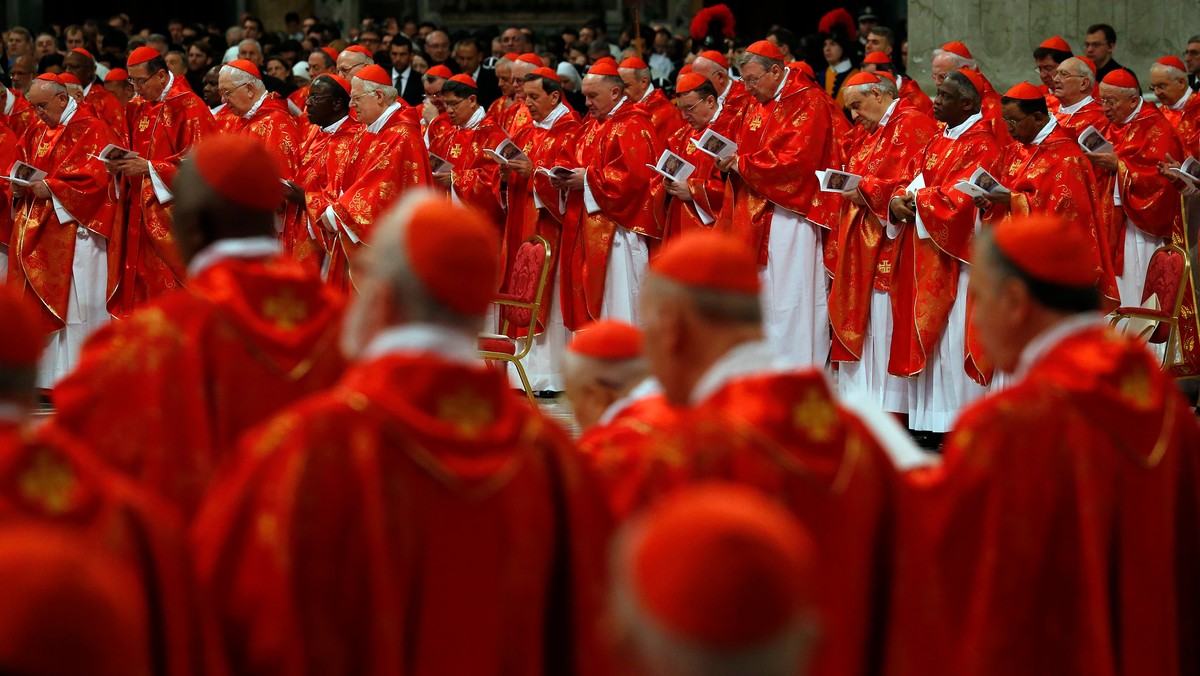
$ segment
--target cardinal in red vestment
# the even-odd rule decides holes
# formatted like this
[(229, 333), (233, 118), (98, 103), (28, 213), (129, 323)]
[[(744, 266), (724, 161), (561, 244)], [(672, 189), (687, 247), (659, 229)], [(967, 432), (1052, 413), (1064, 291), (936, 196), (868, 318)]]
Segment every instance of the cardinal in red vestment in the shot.
[(831, 234), (836, 243), (828, 305), (833, 337), (831, 359), (839, 364), (838, 388), (842, 393), (863, 392), (886, 411), (907, 412), (907, 384), (887, 372), (893, 332), (892, 310), (889, 293), (893, 267), (895, 242), (885, 232), (888, 204), (894, 192), (908, 183), (907, 169), (937, 133), (936, 123), (916, 107), (895, 96), (878, 74), (864, 72), (846, 79), (843, 98), (864, 135), (847, 160), (845, 171), (862, 177), (858, 186), (828, 203), (833, 210)]
[(426, 101), (422, 109), (422, 124), (424, 128), (425, 145), (430, 152), (441, 157), (447, 152), (445, 148), (446, 141), (453, 133), (455, 128), (442, 101), (441, 92), (444, 85), (454, 74), (445, 65), (438, 65), (429, 69), (422, 78), (422, 83), (426, 96)]
[(185, 79), (176, 77), (167, 70), (163, 57), (151, 47), (134, 49), (127, 62), (130, 77), (140, 97), (130, 103), (125, 115), (130, 128), (130, 149), (139, 156), (110, 162), (110, 168), (119, 175), (117, 184), (124, 227), (118, 238), (122, 243), (122, 264), (116, 293), (109, 302), (109, 309), (116, 316), (124, 317), (157, 295), (180, 286), (185, 273), (171, 230), (171, 211), (174, 194), (170, 187), (182, 158), (202, 137), (213, 129), (213, 117), (201, 99), (193, 93)]
[(538, 68), (545, 66), (538, 54), (526, 53), (518, 56), (511, 66), (513, 94), (514, 100), (513, 104), (502, 111), (499, 125), (509, 136), (514, 136), (532, 123), (532, 117), (525, 102), (524, 85), (524, 78)]
[[(467, 74), (454, 75), (443, 83), (441, 94), (442, 102), (455, 129), (443, 142), (444, 158), (450, 164), (433, 176), (434, 182), (448, 191), (453, 201), (467, 204), (485, 213), (491, 222), (498, 225), (504, 222), (500, 190), (500, 167), (484, 150), (496, 150), (509, 137), (502, 129), (486, 117), (486, 110), (478, 105), (478, 88), (476, 82)], [(497, 231), (497, 242), (501, 239), (501, 233)]]
[(125, 105), (96, 81), (96, 63), (91, 53), (82, 48), (76, 48), (69, 51), (64, 58), (64, 70), (78, 78), (81, 84), (85, 101), (93, 107), (95, 115), (107, 124), (121, 144), (128, 143), (128, 129), (125, 118)]
[[(16, 161), (25, 159), (23, 146), (19, 141), (16, 135), (7, 125), (0, 123), (0, 167), (13, 167)], [(0, 277), (7, 279), (9, 261), (9, 245), (12, 238), (14, 215), (11, 208), (7, 210), (0, 209)], [(13, 183), (9, 181), (0, 181), (0, 203), (13, 204)]]
[(977, 77), (973, 78), (981, 98), (981, 113), (985, 124), (989, 126), (992, 133), (1002, 144), (1007, 145), (1011, 140), (1001, 114), (1000, 96), (980, 71), (978, 63), (964, 43), (957, 41), (952, 41), (935, 50), (931, 63), (931, 69), (935, 85), (939, 86), (950, 73), (961, 70), (973, 71)]
[(243, 121), (239, 115), (233, 111), (222, 95), (219, 84), (219, 77), (221, 66), (214, 66), (206, 72), (202, 79), (203, 85), (203, 98), (214, 119), (212, 133), (238, 133), (243, 125)]
[(1074, 56), (1070, 45), (1058, 34), (1043, 41), (1033, 52), (1033, 56), (1041, 84), (1037, 88), (1045, 100), (1049, 110), (1055, 110), (1059, 107), (1060, 103), (1055, 93), (1056, 84), (1055, 75), (1062, 63)]
[(44, 178), (27, 185), (13, 184), (15, 218), (10, 245), (9, 285), (38, 300), (42, 313), (42, 331), (51, 339), (39, 375), (39, 386), (49, 388), (76, 365), (84, 339), (110, 319), (106, 305), (116, 281), (118, 254), (110, 249), (115, 210), (107, 189), (109, 176), (97, 156), (105, 146), (118, 140), (106, 124), (91, 113), (90, 106), (80, 107), (60, 81), (61, 76), (46, 74), (37, 77), (28, 94), (43, 123), (40, 134), (33, 135), (29, 164), (46, 174)]
[(474, 676), (608, 674), (606, 655), (598, 643), (609, 519), (599, 488), (562, 432), (511, 392), (501, 372), (485, 367), (476, 350), (477, 332), (494, 297), (500, 261), (495, 228), (477, 212), (425, 192), (410, 194), (377, 225), (342, 344), (357, 360), (335, 387), (287, 410), (244, 439), (236, 468), (213, 490), (194, 528), (200, 574), (219, 605), (227, 652), (237, 672), (289, 674), (470, 674)]
[[(1200, 157), (1200, 96), (1189, 86), (1187, 68), (1178, 56), (1169, 56), (1158, 59), (1150, 68), (1150, 83), (1151, 89), (1159, 99), (1160, 109), (1163, 114), (1179, 133), (1184, 145), (1185, 157)], [(1181, 162), (1186, 158), (1173, 158)]]
[(646, 459), (644, 500), (681, 481), (722, 479), (754, 487), (786, 506), (810, 529), (821, 555), (815, 603), (823, 627), (810, 674), (878, 674), (883, 649), (894, 493), (898, 479), (896, 467), (907, 468), (928, 462), (900, 427), (872, 406), (856, 411), (836, 398), (820, 369), (791, 367), (764, 338), (757, 254), (725, 233), (703, 232), (685, 236), (665, 248), (651, 266), (644, 293), (645, 351), (670, 403), (685, 407), (674, 435), (657, 444), (654, 455)]
[(809, 213), (820, 208), (825, 196), (819, 193), (815, 171), (842, 166), (841, 148), (834, 136), (834, 110), (827, 95), (813, 80), (785, 67), (779, 49), (766, 40), (750, 45), (743, 60), (743, 75), (754, 82), (748, 87), (758, 103), (745, 114), (735, 153), (718, 161), (718, 169), (729, 172), (728, 185), (717, 227), (732, 234), (757, 253), (764, 268), (766, 333), (782, 357), (796, 364), (824, 364), (828, 358), (830, 345), (828, 325), (826, 276), (822, 262), (822, 232), (808, 217)]
[(179, 192), (175, 226), (181, 252), (188, 265), (187, 289), (164, 295), (126, 320), (109, 325), (87, 344), (79, 368), (56, 389), (54, 427), (88, 442), (104, 463), (171, 501), (189, 518), (241, 434), (292, 402), (329, 386), (340, 376), (344, 365), (336, 344), (341, 314), (341, 295), (282, 252), (274, 232), (274, 213), (282, 196), (283, 159), (257, 141), (240, 136), (221, 135), (202, 142), (176, 179)]
[(662, 149), (649, 115), (626, 96), (616, 63), (610, 59), (596, 62), (582, 82), (592, 122), (577, 139), (572, 174), (566, 178), (551, 177), (551, 186), (570, 189), (564, 226), (560, 262), (562, 273), (561, 299), (565, 325), (573, 331), (601, 317), (637, 323), (637, 295), (649, 256), (647, 240), (661, 238), (664, 217), (652, 200), (653, 177), (658, 175), (649, 166), (656, 162)]
[(668, 139), (687, 126), (680, 112), (662, 92), (651, 84), (651, 70), (643, 60), (637, 57), (631, 57), (619, 62), (619, 74), (625, 84), (626, 96), (649, 114), (659, 140)]
[(910, 476), (900, 505), (888, 672), (900, 676), (924, 674), (1187, 674), (1200, 668), (1195, 641), (1200, 594), (1190, 572), (1200, 566), (1200, 457), (1200, 431), (1193, 411), (1142, 344), (1112, 332), (1102, 318), (1088, 233), (1051, 215), (1001, 221), (977, 239), (971, 284), (981, 336), (999, 368), (1014, 374), (1009, 385), (965, 410), (946, 441), (942, 466)]
[(900, 97), (926, 115), (932, 118), (932, 101), (913, 78), (896, 74), (894, 70), (894, 65), (890, 55), (882, 51), (874, 51), (865, 55), (862, 64), (862, 72), (878, 73), (883, 72), (889, 73), (895, 78), (897, 87)]
[[(34, 402), (38, 356), (44, 343), (37, 308), (8, 288), (0, 287), (0, 316), (5, 317), (5, 331), (0, 334), (0, 369), (5, 375), (5, 389), (0, 395), (0, 532), (19, 527), (46, 526), (78, 539), (101, 561), (88, 561), (99, 568), (110, 556), (132, 576), (122, 594), (122, 603), (138, 617), (136, 625), (119, 627), (130, 633), (120, 640), (140, 637), (137, 653), (125, 654), (130, 666), (110, 672), (123, 674), (144, 673), (160, 675), (224, 673), (204, 600), (197, 593), (182, 521), (171, 506), (100, 466), (86, 445), (45, 425), (35, 431), (30, 412)], [(20, 621), (8, 614), (21, 609), (23, 594), (33, 592), (33, 586), (3, 566), (6, 584), (0, 666), (14, 673), (99, 673), (99, 663), (81, 663), (73, 670), (42, 672), (29, 663), (29, 671), (19, 667), (18, 657), (56, 659), (66, 662), (85, 657), (90, 643), (78, 635), (67, 645), (55, 645), (58, 655), (34, 655), (40, 644), (30, 632), (38, 624), (32, 616)], [(49, 607), (61, 616), (53, 618), (60, 629), (88, 610), (86, 606)], [(91, 637), (103, 632), (103, 627), (86, 627)], [(57, 588), (64, 591), (68, 585), (61, 580)], [(138, 664), (143, 671), (127, 670)]]
[(515, 90), (513, 82), (513, 65), (520, 55), (516, 53), (507, 53), (497, 60), (494, 70), (501, 95), (487, 107), (487, 115), (494, 122), (503, 126), (503, 116), (507, 110), (515, 104)]
[(1096, 70), (1094, 64), (1085, 57), (1074, 57), (1061, 62), (1055, 72), (1054, 77), (1055, 87), (1054, 92), (1059, 104), (1053, 111), (1057, 121), (1069, 135), (1077, 139), (1089, 126), (1094, 127), (1103, 134), (1107, 129), (1109, 122), (1099, 102), (1093, 97), (1096, 86)]
[(708, 79), (718, 94), (718, 100), (732, 118), (733, 128), (740, 133), (742, 119), (757, 103), (742, 81), (733, 79), (730, 74), (728, 62), (723, 54), (714, 50), (707, 50), (699, 54), (692, 64), (692, 71)]
[[(123, 113), (127, 108), (129, 103), (136, 95), (133, 85), (129, 81), (128, 73), (125, 68), (112, 68), (104, 77), (104, 89), (116, 97), (121, 106)], [(129, 130), (126, 122), (125, 132)]]

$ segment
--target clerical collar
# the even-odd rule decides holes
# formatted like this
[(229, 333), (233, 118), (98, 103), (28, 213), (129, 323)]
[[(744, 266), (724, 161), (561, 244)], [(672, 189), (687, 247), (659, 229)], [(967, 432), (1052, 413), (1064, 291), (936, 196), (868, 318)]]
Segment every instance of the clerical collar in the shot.
[(394, 102), (372, 123), (367, 127), (367, 131), (371, 133), (378, 133), (384, 126), (393, 114), (401, 108), (400, 104), (398, 102)]
[(1133, 112), (1126, 118), (1121, 122), (1122, 126), (1129, 124), (1138, 114), (1142, 108), (1145, 102), (1143, 98), (1139, 98), (1139, 102), (1137, 106)]
[(740, 344), (731, 349), (714, 363), (697, 382), (689, 397), (690, 404), (695, 405), (708, 399), (729, 382), (755, 375), (788, 371), (795, 369), (779, 358), (766, 340), (755, 340)]
[(1055, 324), (1041, 333), (1028, 343), (1021, 352), (1014, 375), (1018, 379), (1023, 377), (1033, 365), (1037, 363), (1043, 356), (1064, 340), (1073, 335), (1104, 324), (1105, 320), (1102, 316), (1096, 313), (1087, 312), (1070, 317)]
[(776, 91), (773, 96), (773, 100), (779, 101), (790, 74), (790, 69), (785, 69), (784, 72), (785, 73)]
[(482, 366), (482, 359), (477, 350), (477, 336), (438, 325), (423, 323), (410, 323), (385, 329), (374, 337), (360, 355), (357, 361), (366, 361), (390, 355), (419, 354), (429, 354), (437, 356), (447, 361), (469, 366)]
[(94, 80), (93, 82), (88, 84), (83, 90), (83, 96), (86, 98), (90, 92), (90, 91), (94, 84)]
[(1076, 103), (1069, 106), (1065, 105), (1060, 105), (1059, 112), (1065, 114), (1073, 114), (1093, 100), (1092, 95), (1086, 95), (1083, 99)]
[(848, 72), (852, 68), (852, 64), (850, 60), (846, 59), (831, 67), (834, 72), (839, 74)]
[(639, 101), (639, 103), (643, 103), (655, 92), (655, 87), (651, 84), (643, 96)]
[(276, 256), (282, 252), (279, 240), (274, 237), (245, 237), (243, 238), (230, 238), (218, 240), (210, 244), (195, 255), (187, 267), (188, 277), (194, 277), (216, 264), (227, 259), (252, 259)]
[(246, 114), (242, 116), (245, 119), (249, 119), (254, 116), (269, 96), (269, 92), (265, 91), (262, 95)]
[(535, 127), (542, 129), (548, 129), (552, 128), (556, 122), (570, 111), (561, 101), (541, 122), (534, 122)]
[(896, 87), (898, 93), (901, 88), (905, 78), (901, 75), (895, 73)]
[(486, 111), (481, 107), (477, 107), (474, 113), (463, 128), (467, 130), (472, 130), (478, 127), (478, 125), (482, 122), (486, 115)]
[(973, 125), (982, 120), (982, 112), (977, 112), (958, 125), (952, 128), (947, 128), (944, 132), (944, 137), (951, 139), (958, 139), (964, 133), (970, 129)]
[(1186, 87), (1184, 96), (1174, 104), (1169, 107), (1172, 110), (1177, 111), (1183, 109), (1193, 94), (1191, 87)]
[(330, 134), (336, 133), (345, 122), (349, 119), (349, 115), (347, 115), (327, 127), (322, 127), (322, 132)]
[(882, 128), (889, 122), (900, 100), (897, 96), (889, 106), (878, 123), (877, 128)]
[(606, 425), (610, 423), (622, 412), (638, 401), (662, 393), (661, 384), (654, 377), (649, 377), (633, 387), (626, 395), (609, 405), (598, 420), (596, 425)]
[(59, 126), (66, 126), (71, 120), (78, 109), (78, 105), (74, 99), (74, 98), (68, 95), (68, 102), (60, 116)]
[(217, 106), (210, 109), (211, 115), (215, 116), (225, 109), (227, 105), (226, 103), (222, 103)]
[(166, 100), (167, 96), (171, 89), (175, 80), (174, 74), (168, 71), (169, 78), (167, 83), (157, 100), (158, 102), (162, 102)]
[(609, 113), (606, 117), (606, 119), (612, 118), (617, 112), (625, 103), (628, 99), (627, 97), (623, 97)]
[(718, 96), (718, 101), (723, 102), (727, 97), (732, 89), (733, 81), (731, 78), (727, 83), (725, 90)]
[(723, 111), (723, 102), (718, 99), (718, 104), (716, 109), (713, 115), (710, 119), (706, 125), (706, 128), (710, 126), (716, 122), (720, 117)]
[(1047, 123), (1031, 142), (1030, 145), (1035, 146), (1039, 146), (1050, 134), (1057, 126), (1057, 119), (1051, 114)]

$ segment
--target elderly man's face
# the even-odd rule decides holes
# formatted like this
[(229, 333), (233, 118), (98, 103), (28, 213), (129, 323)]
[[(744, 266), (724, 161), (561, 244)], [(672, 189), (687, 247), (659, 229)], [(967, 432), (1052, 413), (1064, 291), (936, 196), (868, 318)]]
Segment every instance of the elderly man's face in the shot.
[[(47, 127), (54, 128), (60, 124), (61, 116), (67, 105), (69, 96), (61, 86), (56, 87), (51, 83), (38, 80), (34, 82), (30, 89), (27, 98), (36, 115)], [(59, 89), (61, 93), (54, 93), (53, 89)]]
[(231, 76), (226, 73), (220, 73), (218, 77), (218, 86), (220, 97), (236, 115), (242, 116), (249, 112), (256, 102), (258, 97), (254, 87), (249, 83), (239, 85), (234, 83)]
[(1132, 96), (1122, 93), (1120, 88), (1101, 83), (1100, 88), (1100, 101), (1103, 112), (1109, 121), (1115, 123), (1121, 123), (1133, 113), (1141, 99), (1140, 95), (1136, 94)]
[(1150, 88), (1164, 106), (1171, 106), (1177, 103), (1187, 91), (1188, 87), (1186, 74), (1176, 79), (1167, 76), (1164, 68), (1152, 67), (1150, 73)]
[(947, 54), (940, 54), (933, 58), (931, 64), (931, 74), (935, 85), (940, 86), (948, 74), (954, 70), (954, 57)]
[(64, 67), (66, 71), (78, 78), (84, 87), (94, 81), (95, 75), (95, 66), (93, 61), (82, 55), (74, 52), (69, 52), (64, 59)]
[(773, 99), (783, 77), (783, 70), (777, 66), (773, 66), (769, 69), (762, 64), (751, 60), (743, 66), (741, 72), (746, 89), (762, 104)]
[(537, 122), (544, 121), (557, 106), (561, 99), (561, 93), (548, 94), (545, 90), (542, 79), (538, 79), (525, 84), (524, 88), (526, 104), (530, 111), (532, 118)]
[(448, 35), (441, 31), (433, 31), (426, 37), (425, 44), (425, 51), (433, 61), (440, 64), (445, 62), (450, 57), (450, 43)]
[(685, 120), (693, 129), (698, 130), (705, 128), (711, 122), (717, 107), (716, 98), (712, 96), (702, 97), (697, 91), (689, 91), (677, 97), (676, 104)]
[(353, 76), (368, 64), (368, 62), (363, 55), (353, 52), (347, 52), (343, 51), (337, 58), (337, 73), (347, 80), (351, 80)]
[(261, 48), (256, 42), (243, 41), (239, 46), (238, 58), (247, 60), (260, 67), (263, 65), (263, 56)]
[(875, 130), (893, 101), (892, 97), (883, 94), (877, 89), (871, 89), (864, 94), (859, 85), (844, 88), (843, 94), (845, 106), (850, 111), (852, 116), (866, 131), (871, 132)]
[(24, 94), (28, 92), (32, 83), (35, 69), (35, 65), (31, 57), (21, 57), (15, 60), (10, 72), (13, 87)]
[(584, 95), (587, 109), (589, 114), (593, 119), (600, 120), (605, 119), (621, 99), (623, 94), (620, 88), (609, 82), (609, 78), (594, 76), (589, 76), (584, 78), (582, 90)]
[(351, 97), (351, 106), (357, 113), (360, 122), (366, 125), (374, 124), (393, 101), (386, 101), (382, 91), (366, 92), (363, 81), (355, 78), (352, 82)]

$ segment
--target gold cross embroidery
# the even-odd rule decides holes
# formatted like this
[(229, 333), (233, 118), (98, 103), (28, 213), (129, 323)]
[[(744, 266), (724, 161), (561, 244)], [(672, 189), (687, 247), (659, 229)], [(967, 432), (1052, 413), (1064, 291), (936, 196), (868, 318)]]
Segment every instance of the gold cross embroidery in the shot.
[(819, 443), (828, 441), (832, 438), (837, 419), (836, 411), (827, 397), (818, 388), (814, 387), (808, 390), (802, 401), (793, 408), (793, 424), (796, 429), (805, 431), (810, 438)]
[(436, 404), (438, 418), (455, 426), (459, 432), (465, 436), (472, 437), (477, 436), (487, 426), (491, 424), (494, 418), (493, 406), (490, 402), (469, 389), (464, 389), (452, 394), (441, 397)]
[(285, 331), (294, 329), (307, 318), (307, 306), (303, 301), (296, 297), (294, 290), (289, 287), (282, 290), (279, 295), (264, 300), (262, 311), (264, 316), (274, 321), (277, 328)]
[(1120, 383), (1120, 391), (1122, 396), (1139, 410), (1144, 409), (1148, 406), (1151, 396), (1151, 378), (1144, 368), (1138, 367), (1135, 371), (1125, 376)]
[(753, 131), (757, 131), (762, 125), (762, 120), (760, 116), (756, 116), (752, 121), (749, 128)]
[(140, 132), (144, 132), (148, 127), (150, 123), (148, 118), (144, 117), (139, 121), (139, 128), (138, 126)]
[(457, 159), (461, 155), (462, 149), (462, 144), (455, 144), (450, 152), (450, 157)]
[(50, 514), (61, 514), (69, 509), (72, 495), (76, 486), (76, 479), (72, 470), (67, 464), (58, 460), (48, 452), (42, 450), (34, 459), (32, 465), (20, 478), (20, 488), (22, 496), (37, 504)]

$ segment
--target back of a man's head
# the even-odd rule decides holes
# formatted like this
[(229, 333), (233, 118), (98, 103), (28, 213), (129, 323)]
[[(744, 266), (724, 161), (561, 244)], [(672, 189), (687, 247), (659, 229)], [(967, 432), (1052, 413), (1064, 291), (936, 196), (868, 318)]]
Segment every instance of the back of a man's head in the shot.
[(609, 406), (626, 395), (649, 376), (649, 367), (643, 351), (643, 336), (641, 330), (629, 323), (605, 319), (590, 324), (575, 333), (563, 359), (563, 369), (566, 392), (571, 402), (574, 415), (581, 428), (586, 429), (596, 425)]

